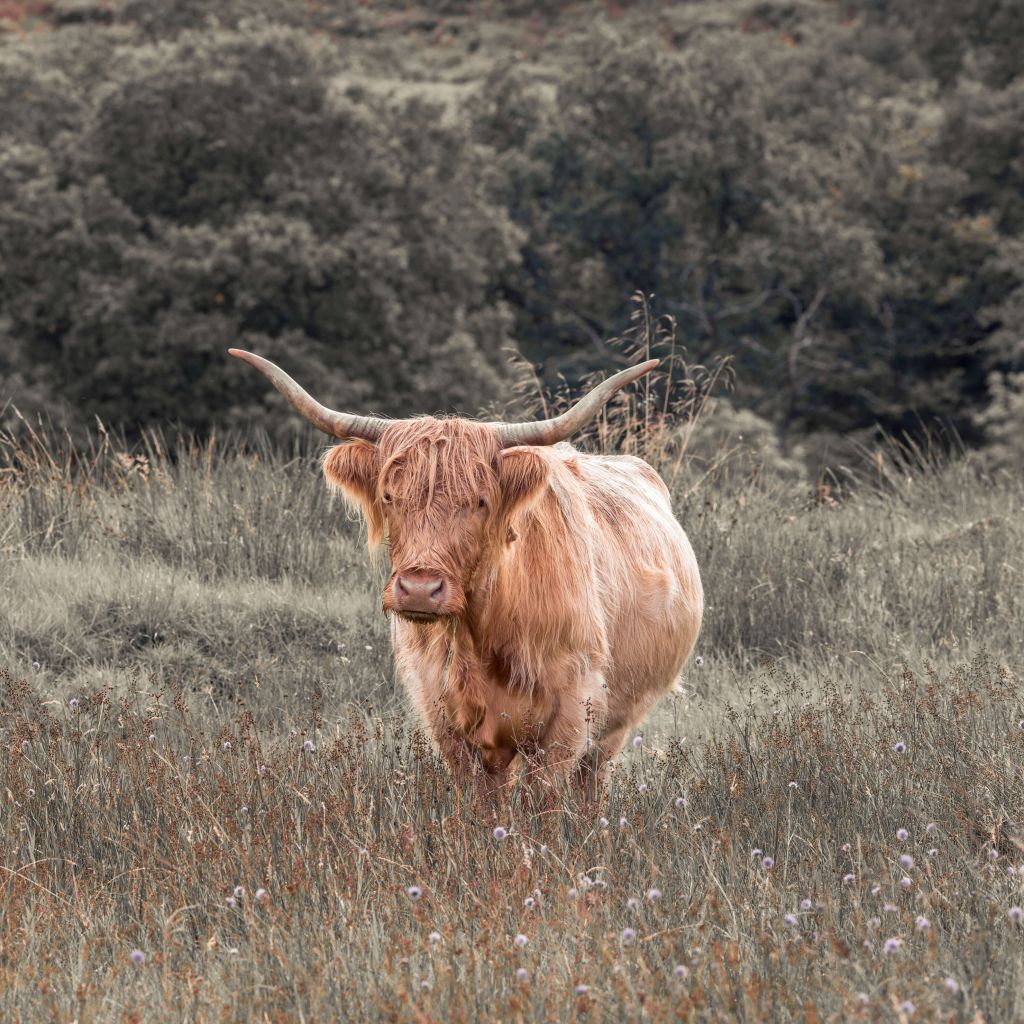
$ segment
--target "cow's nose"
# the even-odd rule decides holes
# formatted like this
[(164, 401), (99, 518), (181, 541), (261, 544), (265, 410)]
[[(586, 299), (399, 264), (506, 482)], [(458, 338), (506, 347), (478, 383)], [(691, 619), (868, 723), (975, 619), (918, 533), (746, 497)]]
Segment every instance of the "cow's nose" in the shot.
[(447, 586), (443, 579), (434, 577), (408, 576), (398, 576), (395, 586), (398, 608), (402, 611), (429, 614), (437, 614), (445, 601)]

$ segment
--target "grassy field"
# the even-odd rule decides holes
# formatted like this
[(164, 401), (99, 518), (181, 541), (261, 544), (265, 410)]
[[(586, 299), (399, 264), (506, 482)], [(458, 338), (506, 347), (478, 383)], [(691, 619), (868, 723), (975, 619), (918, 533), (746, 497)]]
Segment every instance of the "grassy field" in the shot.
[(455, 788), (396, 691), (378, 593), (383, 574), (368, 561), (358, 528), (319, 480), (314, 446), (286, 458), (262, 446), (216, 442), (166, 449), (154, 439), (132, 459), (101, 433), (90, 450), (63, 449), (57, 440), (5, 445), (0, 463), (0, 836), (0, 1017), (5, 1020), (521, 1021), (928, 1019), (992, 1021), (1024, 1020), (1024, 848), (1021, 825), (1024, 706), (1020, 638), (1024, 633), (1024, 481), (986, 476), (972, 463), (879, 452), (854, 489), (826, 494), (757, 474), (685, 463), (674, 482), (678, 515), (695, 543), (710, 607), (683, 694), (663, 702), (617, 769), (605, 805), (536, 811), (516, 792), (501, 806), (483, 807)]

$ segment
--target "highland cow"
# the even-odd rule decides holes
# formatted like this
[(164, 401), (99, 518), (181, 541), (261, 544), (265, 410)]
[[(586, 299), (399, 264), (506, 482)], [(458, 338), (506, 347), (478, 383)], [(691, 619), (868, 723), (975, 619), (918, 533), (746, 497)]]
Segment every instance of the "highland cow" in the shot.
[(672, 512), (668, 490), (655, 470), (637, 457), (587, 455), (562, 442), (593, 418), (616, 391), (649, 372), (658, 361), (645, 362), (606, 379), (561, 417), (533, 423), (487, 423), (458, 418), (379, 419), (336, 412), (321, 406), (275, 365), (253, 354), (232, 348), (231, 353), (256, 368), (317, 428), (346, 442), (330, 448), (323, 461), (324, 475), (364, 515), (371, 549), (385, 543), (391, 565), (381, 604), (390, 617), (396, 667), (419, 713), (457, 778), (475, 777), (488, 788), (500, 787), (521, 764), (556, 782), (577, 779), (588, 789), (658, 699), (672, 688), (695, 643), (701, 624), (704, 595), (693, 549)]

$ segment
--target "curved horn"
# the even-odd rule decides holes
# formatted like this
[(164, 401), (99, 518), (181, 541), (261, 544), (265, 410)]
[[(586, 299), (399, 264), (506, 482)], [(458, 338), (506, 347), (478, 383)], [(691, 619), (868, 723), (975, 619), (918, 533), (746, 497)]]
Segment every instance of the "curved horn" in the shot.
[(339, 439), (359, 438), (372, 442), (377, 442), (391, 421), (383, 418), (361, 416), (334, 411), (322, 405), (314, 399), (287, 374), (272, 362), (249, 351), (231, 348), (228, 353), (247, 363), (263, 374), (302, 416), (319, 429), (329, 435)]
[(523, 445), (550, 445), (566, 439), (580, 430), (597, 415), (608, 401), (617, 391), (650, 372), (658, 365), (659, 360), (653, 359), (624, 370), (601, 382), (572, 407), (560, 416), (542, 421), (519, 423), (491, 423), (499, 432), (503, 447)]

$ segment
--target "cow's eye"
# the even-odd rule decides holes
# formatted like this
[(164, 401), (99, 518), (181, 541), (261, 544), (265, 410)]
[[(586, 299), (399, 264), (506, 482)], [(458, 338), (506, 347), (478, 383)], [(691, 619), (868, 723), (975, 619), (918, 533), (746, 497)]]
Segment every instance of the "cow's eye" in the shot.
[(480, 497), (478, 501), (478, 509), (486, 509), (487, 505), (487, 501), (484, 497)]
[(383, 502), (386, 504), (390, 504), (392, 500), (392, 495), (388, 492), (384, 492), (382, 496)]

